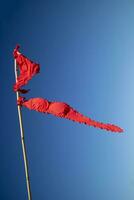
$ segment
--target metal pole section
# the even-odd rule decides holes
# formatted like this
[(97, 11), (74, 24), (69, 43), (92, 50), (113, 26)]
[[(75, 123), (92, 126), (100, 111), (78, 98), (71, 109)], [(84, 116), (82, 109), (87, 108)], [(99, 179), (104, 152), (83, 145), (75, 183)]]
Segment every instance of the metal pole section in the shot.
[[(26, 148), (24, 137), (24, 131), (22, 119), (21, 106), (19, 105), (17, 105), (18, 110), (19, 122), (20, 128), (21, 138), (21, 142), (23, 154), (24, 166), (25, 170), (26, 184), (27, 186), (28, 200), (32, 200), (32, 198), (30, 186), (30, 182), (28, 168), (28, 161), (27, 157)], [(17, 70), (17, 64), (15, 59), (14, 62), (14, 68), (16, 83), (17, 81), (17, 75), (18, 77)], [(16, 95), (17, 101), (19, 98), (19, 93), (17, 90)]]

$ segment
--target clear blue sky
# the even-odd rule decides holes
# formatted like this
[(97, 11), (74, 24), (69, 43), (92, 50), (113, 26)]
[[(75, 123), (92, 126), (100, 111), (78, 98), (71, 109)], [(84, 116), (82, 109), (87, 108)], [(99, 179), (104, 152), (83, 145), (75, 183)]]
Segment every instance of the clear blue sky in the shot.
[(11, 1), (3, 0), (0, 6), (0, 111), (0, 154), (0, 200), (26, 200), (27, 198), (23, 161), (16, 103), (16, 97), (12, 90), (12, 86), (15, 81), (14, 76), (12, 51), (18, 42), (21, 46), (21, 51), (27, 56), (41, 65), (41, 73), (32, 80), (27, 88), (32, 88), (27, 97), (43, 97), (53, 101), (62, 101), (66, 102), (84, 114), (96, 120), (110, 123), (114, 123), (125, 129), (124, 133), (119, 135), (72, 122), (67, 120), (41, 114), (24, 109), (23, 114), (25, 133), (29, 164), (33, 200), (134, 200), (134, 124), (133, 120), (134, 116), (134, 93), (133, 89), (134, 85), (134, 1), (130, 0), (86, 0), (47, 0)]

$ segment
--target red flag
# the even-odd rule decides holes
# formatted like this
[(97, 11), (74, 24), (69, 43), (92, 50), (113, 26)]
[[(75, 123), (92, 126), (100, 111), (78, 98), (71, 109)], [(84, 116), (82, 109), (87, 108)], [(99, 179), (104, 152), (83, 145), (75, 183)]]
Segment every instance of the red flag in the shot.
[(14, 88), (13, 86), (15, 92), (18, 91), (22, 92), (20, 93), (25, 93), (29, 91), (27, 90), (21, 89), (21, 87), (27, 84), (29, 80), (31, 80), (33, 76), (37, 74), (38, 72), (39, 74), (40, 69), (39, 64), (37, 64), (33, 62), (26, 57), (17, 50), (19, 50), (19, 46), (17, 46), (14, 50), (13, 54), (15, 59), (16, 59), (17, 65), (19, 69), (20, 73), (18, 77), (17, 76), (17, 81), (15, 85), (14, 83)]
[(97, 122), (83, 115), (77, 111), (75, 110), (67, 104), (62, 102), (49, 102), (48, 100), (41, 98), (32, 98), (26, 101), (24, 97), (20, 97), (18, 101), (18, 105), (24, 106), (29, 109), (44, 113), (49, 114), (55, 115), (55, 116), (68, 119), (73, 121), (76, 122), (83, 123), (90, 126), (95, 126), (93, 127), (104, 129), (108, 131), (117, 132), (123, 132), (123, 129), (115, 125), (110, 124), (106, 124), (99, 122)]

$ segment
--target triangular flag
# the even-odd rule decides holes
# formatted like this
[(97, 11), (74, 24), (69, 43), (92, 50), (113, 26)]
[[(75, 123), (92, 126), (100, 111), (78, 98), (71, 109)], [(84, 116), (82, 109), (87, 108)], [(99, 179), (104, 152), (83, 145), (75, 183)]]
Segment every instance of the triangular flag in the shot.
[(18, 44), (14, 50), (13, 55), (16, 60), (17, 66), (20, 72), (18, 78), (17, 76), (17, 81), (14, 85), (14, 87), (13, 87), (15, 92), (18, 91), (22, 93), (24, 93), (28, 92), (28, 90), (22, 89), (20, 88), (23, 86), (27, 84), (32, 78), (34, 76), (38, 73), (39, 73), (40, 69), (39, 64), (37, 64), (33, 62), (29, 59), (19, 52), (19, 46)]
[(123, 129), (115, 125), (111, 124), (106, 124), (99, 122), (97, 122), (88, 117), (85, 116), (80, 113), (67, 104), (62, 102), (51, 102), (45, 99), (41, 98), (32, 98), (28, 100), (24, 100), (26, 99), (22, 97), (20, 97), (18, 101), (18, 105), (24, 106), (25, 107), (31, 110), (34, 110), (43, 113), (55, 115), (55, 116), (68, 119), (73, 121), (76, 122), (82, 123), (91, 126), (95, 126), (93, 127), (104, 129), (108, 131), (117, 132), (123, 132)]

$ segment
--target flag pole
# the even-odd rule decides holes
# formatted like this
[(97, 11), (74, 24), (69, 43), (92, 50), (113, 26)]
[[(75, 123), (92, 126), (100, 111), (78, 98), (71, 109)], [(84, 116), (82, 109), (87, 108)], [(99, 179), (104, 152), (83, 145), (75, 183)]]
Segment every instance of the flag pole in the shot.
[[(24, 136), (24, 130), (23, 126), (22, 117), (21, 106), (19, 105), (17, 105), (18, 110), (19, 122), (20, 127), (21, 141), (22, 148), (23, 154), (24, 166), (25, 170), (26, 184), (27, 186), (28, 200), (32, 200), (31, 190), (30, 185), (29, 173), (28, 168), (28, 161), (27, 157), (26, 148)], [(14, 61), (14, 68), (16, 83), (17, 81), (17, 75), (18, 77), (17, 68), (17, 64), (15, 58)], [(17, 101), (19, 98), (19, 93), (17, 90), (16, 95)]]

